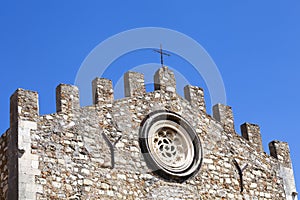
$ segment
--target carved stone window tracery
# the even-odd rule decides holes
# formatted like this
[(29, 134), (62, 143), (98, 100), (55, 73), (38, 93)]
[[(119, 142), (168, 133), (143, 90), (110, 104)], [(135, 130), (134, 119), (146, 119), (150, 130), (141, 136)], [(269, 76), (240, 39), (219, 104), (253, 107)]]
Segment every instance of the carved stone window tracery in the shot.
[(201, 143), (196, 133), (189, 123), (180, 116), (174, 113), (165, 111), (156, 111), (158, 112), (151, 113), (143, 122), (140, 129), (140, 143), (143, 155), (149, 167), (156, 173), (166, 179), (173, 181), (182, 182), (196, 173), (200, 169), (202, 158), (202, 150)]

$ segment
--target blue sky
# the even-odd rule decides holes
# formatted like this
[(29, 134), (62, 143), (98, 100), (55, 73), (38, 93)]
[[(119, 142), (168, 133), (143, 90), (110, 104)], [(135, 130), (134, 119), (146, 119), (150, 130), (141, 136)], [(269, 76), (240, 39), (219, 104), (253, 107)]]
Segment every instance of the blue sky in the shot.
[[(236, 1), (217, 1), (213, 0), (208, 3), (196, 1), (146, 1), (48, 1), (0, 1), (0, 83), (1, 87), (0, 96), (0, 132), (4, 132), (9, 126), (9, 97), (18, 87), (38, 91), (40, 96), (40, 114), (55, 113), (55, 87), (60, 83), (66, 83), (73, 84), (78, 70), (85, 57), (102, 41), (115, 34), (130, 29), (142, 27), (162, 27), (172, 29), (188, 35), (202, 45), (210, 55), (218, 67), (225, 85), (228, 105), (232, 106), (234, 113), (236, 129), (240, 133), (239, 125), (245, 122), (260, 124), (265, 151), (269, 153), (267, 144), (274, 139), (289, 142), (294, 169), (298, 186), (300, 179), (300, 158), (299, 143), (300, 135), (299, 116), (300, 110), (298, 105), (300, 101), (299, 87), (300, 83), (300, 2), (295, 0), (289, 1)], [(133, 67), (145, 63), (159, 63), (159, 55), (147, 50), (141, 50), (122, 56), (111, 65), (105, 74), (108, 79), (118, 80), (122, 73)], [(182, 73), (190, 64), (178, 56), (174, 55), (165, 59), (165, 64), (173, 67)], [(194, 78), (192, 73), (185, 71), (186, 77), (193, 84), (207, 89), (203, 80)], [(211, 106), (206, 92), (206, 96), (209, 111)]]

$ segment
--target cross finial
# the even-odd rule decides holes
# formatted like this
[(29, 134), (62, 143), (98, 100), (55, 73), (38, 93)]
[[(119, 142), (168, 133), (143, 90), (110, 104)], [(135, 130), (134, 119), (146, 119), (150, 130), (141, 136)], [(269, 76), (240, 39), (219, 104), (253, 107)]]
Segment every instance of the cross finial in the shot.
[(164, 66), (163, 59), (163, 55), (169, 56), (171, 55), (164, 52), (163, 51), (161, 43), (160, 45), (160, 49), (158, 50), (154, 49), (155, 52), (160, 53), (160, 56), (162, 68)]

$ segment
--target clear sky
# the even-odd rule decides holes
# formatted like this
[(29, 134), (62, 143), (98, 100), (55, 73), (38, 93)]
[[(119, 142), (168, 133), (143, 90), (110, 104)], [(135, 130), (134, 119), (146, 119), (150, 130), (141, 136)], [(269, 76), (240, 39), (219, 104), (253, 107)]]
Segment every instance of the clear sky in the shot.
[[(268, 143), (273, 140), (279, 140), (289, 142), (294, 169), (299, 192), (300, 174), (300, 160), (299, 141), (300, 137), (299, 108), (300, 96), (299, 92), (300, 80), (300, 2), (295, 0), (287, 1), (264, 0), (240, 1), (236, 0), (220, 1), (213, 0), (208, 3), (201, 1), (120, 1), (29, 1), (0, 1), (0, 114), (0, 132), (3, 133), (9, 126), (9, 97), (18, 87), (38, 91), (40, 98), (40, 114), (46, 114), (55, 112), (55, 87), (60, 83), (74, 84), (77, 71), (88, 54), (101, 42), (109, 37), (125, 30), (142, 27), (160, 27), (172, 29), (188, 35), (204, 47), (216, 64), (222, 76), (226, 90), (227, 104), (233, 107), (236, 130), (240, 134), (239, 125), (245, 122), (260, 124), (264, 148), (268, 154)], [(141, 50), (123, 56), (112, 64), (104, 75), (116, 82), (123, 72), (143, 63), (159, 63), (159, 55), (148, 50)], [(189, 64), (183, 59), (175, 55), (165, 59), (166, 64), (185, 74), (192, 84), (202, 86), (207, 92), (207, 87), (202, 79), (194, 80), (193, 73), (185, 70)], [(206, 92), (207, 106), (210, 111), (211, 106)]]

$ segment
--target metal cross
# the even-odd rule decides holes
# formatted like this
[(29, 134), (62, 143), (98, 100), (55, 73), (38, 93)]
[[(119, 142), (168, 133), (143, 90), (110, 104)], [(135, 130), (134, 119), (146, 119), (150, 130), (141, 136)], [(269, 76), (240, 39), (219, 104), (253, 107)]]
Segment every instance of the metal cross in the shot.
[(161, 43), (160, 45), (160, 49), (158, 50), (154, 49), (155, 52), (160, 53), (161, 62), (162, 68), (163, 66), (163, 55), (169, 56), (171, 55), (164, 52), (163, 51)]

